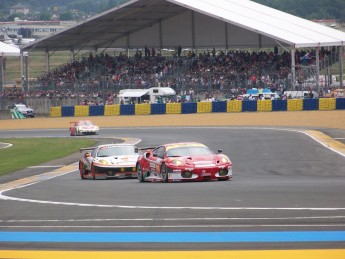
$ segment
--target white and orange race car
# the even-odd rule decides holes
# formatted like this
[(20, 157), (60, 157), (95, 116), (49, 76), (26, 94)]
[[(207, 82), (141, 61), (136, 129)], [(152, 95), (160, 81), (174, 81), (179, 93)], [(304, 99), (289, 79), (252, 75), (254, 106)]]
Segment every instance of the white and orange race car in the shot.
[(69, 128), (70, 134), (71, 136), (88, 135), (94, 135), (99, 134), (99, 126), (95, 125), (89, 120), (82, 120), (78, 121), (70, 122), (70, 126)]
[(81, 148), (80, 151), (83, 154), (79, 162), (79, 167), (80, 175), (81, 179), (96, 179), (119, 178), (133, 178), (137, 177), (136, 167), (136, 163), (139, 156), (138, 149), (134, 145), (128, 144), (106, 144), (93, 147), (85, 148)]

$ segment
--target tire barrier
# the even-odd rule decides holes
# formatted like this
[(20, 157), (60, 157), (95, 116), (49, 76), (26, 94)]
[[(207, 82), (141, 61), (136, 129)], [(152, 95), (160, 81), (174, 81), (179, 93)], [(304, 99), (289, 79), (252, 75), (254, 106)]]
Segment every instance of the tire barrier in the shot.
[(19, 111), (12, 109), (11, 110), (11, 115), (12, 119), (25, 119), (25, 116), (20, 113)]
[(239, 112), (260, 112), (283, 111), (333, 110), (341, 110), (345, 109), (345, 98), (321, 98), (319, 99), (303, 99), (273, 100), (243, 101), (238, 100), (228, 101), (205, 102), (191, 103), (177, 103), (141, 104), (129, 104), (121, 105), (117, 104), (113, 105), (97, 106), (73, 106), (51, 107), (50, 112), (50, 117), (85, 116), (105, 116), (128, 115), (142, 115), (165, 114), (179, 114), (202, 113), (207, 113), (226, 112), (230, 113)]

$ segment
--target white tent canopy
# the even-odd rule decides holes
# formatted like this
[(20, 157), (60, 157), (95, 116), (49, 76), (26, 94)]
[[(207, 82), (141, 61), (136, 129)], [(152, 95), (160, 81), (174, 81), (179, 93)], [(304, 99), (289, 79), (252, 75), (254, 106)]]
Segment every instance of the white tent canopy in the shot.
[(345, 46), (345, 33), (277, 10), (248, 0), (133, 0), (93, 17), (72, 27), (24, 46), (23, 50), (44, 51), (66, 50), (77, 51), (84, 49), (125, 48), (131, 49), (141, 48), (145, 46), (157, 48), (172, 48), (180, 45), (185, 48), (254, 48), (266, 48), (281, 45), (291, 48), (331, 46)]
[(4, 82), (4, 57), (15, 57), (20, 56), (20, 49), (17, 47), (1, 42), (0, 43), (0, 91), (2, 91), (2, 89)]
[(133, 98), (131, 97), (135, 98), (142, 97), (144, 95), (149, 93), (149, 92), (148, 88), (147, 90), (139, 89), (128, 89), (124, 90), (121, 90), (120, 94), (117, 96), (120, 98), (124, 98), (122, 97), (129, 98)]
[(6, 57), (13, 56), (20, 56), (20, 49), (18, 47), (1, 42), (0, 43), (0, 56)]

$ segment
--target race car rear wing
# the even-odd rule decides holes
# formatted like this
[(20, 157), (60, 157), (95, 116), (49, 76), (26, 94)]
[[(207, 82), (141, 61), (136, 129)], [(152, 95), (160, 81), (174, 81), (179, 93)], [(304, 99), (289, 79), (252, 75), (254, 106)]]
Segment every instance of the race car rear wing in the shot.
[(86, 148), (80, 148), (80, 153), (82, 153), (84, 151), (91, 151), (95, 149), (97, 147), (90, 147)]
[(138, 150), (149, 150), (157, 148), (155, 147), (140, 147), (142, 148), (138, 148)]

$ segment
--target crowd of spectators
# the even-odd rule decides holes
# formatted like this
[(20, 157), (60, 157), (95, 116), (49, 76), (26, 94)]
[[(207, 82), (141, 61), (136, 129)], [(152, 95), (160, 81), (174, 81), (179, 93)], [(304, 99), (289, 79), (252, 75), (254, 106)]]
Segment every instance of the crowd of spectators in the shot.
[[(192, 50), (183, 50), (179, 45), (171, 56), (164, 56), (161, 51), (144, 47), (144, 55), (141, 50), (137, 50), (133, 56), (129, 57), (121, 53), (117, 56), (112, 56), (107, 53), (96, 54), (91, 53), (80, 60), (63, 65), (38, 78), (34, 86), (30, 88), (30, 92), (23, 93), (17, 89), (2, 94), (2, 96), (17, 95), (54, 98), (62, 98), (66, 97), (79, 98), (86, 100), (101, 96), (107, 104), (114, 99), (119, 90), (129, 88), (149, 88), (153, 86), (162, 86), (171, 87), (181, 94), (191, 90), (197, 94), (205, 94), (205, 99), (221, 93), (230, 96), (236, 96), (249, 88), (257, 87), (262, 88), (270, 88), (273, 92), (285, 88), (291, 76), (291, 54), (285, 50), (279, 52), (277, 47), (269, 51), (253, 51), (241, 50), (219, 51), (213, 50), (196, 53)], [(296, 65), (310, 65), (315, 64), (316, 50), (296, 50)], [(322, 48), (320, 52), (321, 59), (333, 54), (334, 49), (330, 50)]]

